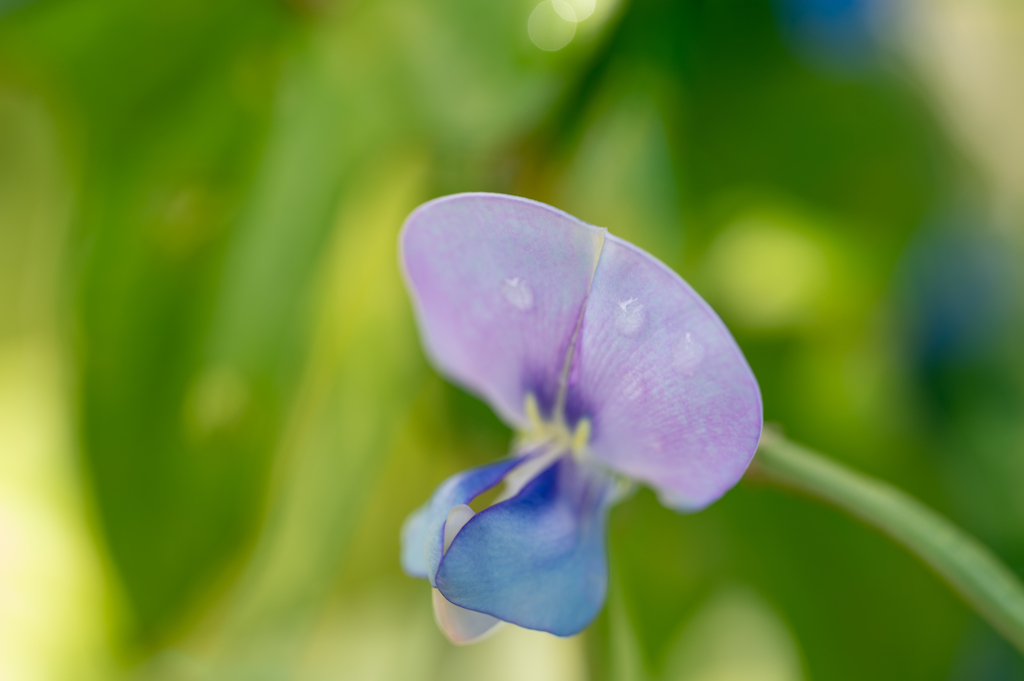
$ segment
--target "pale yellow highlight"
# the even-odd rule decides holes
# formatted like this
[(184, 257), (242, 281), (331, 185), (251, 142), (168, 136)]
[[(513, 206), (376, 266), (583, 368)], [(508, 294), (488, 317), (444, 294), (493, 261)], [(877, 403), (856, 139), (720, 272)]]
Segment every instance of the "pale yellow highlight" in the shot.
[(745, 587), (731, 587), (712, 597), (683, 628), (671, 649), (667, 658), (664, 677), (665, 681), (801, 681), (804, 677), (799, 649), (787, 625), (771, 606), (753, 591)]
[(588, 678), (585, 648), (580, 637), (561, 638), (546, 633), (505, 626), (482, 642), (466, 647), (456, 647), (448, 643), (435, 625), (428, 603), (414, 589), (403, 593), (382, 582), (336, 603), (320, 622), (294, 678), (300, 681), (327, 679), (352, 679), (362, 681), (481, 681), (584, 681)]
[(72, 197), (58, 132), (43, 101), (0, 82), (0, 215), (0, 678), (4, 681), (83, 681), (116, 678), (111, 590), (88, 521), (88, 507), (79, 483), (81, 472), (75, 456), (71, 380), (59, 322), (61, 289), (67, 267), (63, 255)]
[(741, 218), (726, 228), (713, 243), (706, 260), (712, 293), (732, 321), (753, 329), (779, 329), (800, 325), (812, 317), (829, 285), (829, 267), (827, 250), (794, 224), (780, 217), (751, 215)]
[(0, 679), (7, 681), (55, 681), (66, 678), (99, 679), (111, 671), (111, 609), (103, 569), (84, 518), (85, 510), (74, 476), (67, 416), (55, 353), (40, 338), (0, 345)]

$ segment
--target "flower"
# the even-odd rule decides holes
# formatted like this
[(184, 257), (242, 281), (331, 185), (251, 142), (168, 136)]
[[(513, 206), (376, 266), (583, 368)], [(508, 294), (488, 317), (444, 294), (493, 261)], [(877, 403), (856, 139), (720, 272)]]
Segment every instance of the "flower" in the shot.
[[(453, 475), (439, 486), (430, 500), (407, 519), (402, 530), (402, 566), (409, 575), (430, 580), (438, 623), (453, 642), (464, 643), (480, 638), (502, 621), (566, 637), (583, 630), (600, 611), (608, 588), (605, 531), (608, 510), (636, 481), (651, 486), (666, 506), (681, 511), (699, 510), (719, 498), (741, 478), (756, 449), (763, 423), (759, 387), (734, 339), (710, 307), (672, 270), (637, 247), (552, 207), (522, 198), (495, 194), (460, 194), (429, 201), (409, 215), (399, 238), (400, 259), (426, 353), (440, 372), (482, 398), (519, 434), (509, 457)], [(467, 504), (501, 482), (505, 487), (495, 502), (477, 514)]]

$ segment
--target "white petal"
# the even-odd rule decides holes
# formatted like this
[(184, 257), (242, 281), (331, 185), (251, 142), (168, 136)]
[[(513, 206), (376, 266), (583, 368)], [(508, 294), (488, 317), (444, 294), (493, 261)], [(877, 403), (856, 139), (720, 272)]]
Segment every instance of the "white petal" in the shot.
[(490, 615), (465, 609), (451, 603), (435, 588), (433, 592), (433, 603), (435, 618), (439, 626), (453, 644), (462, 645), (474, 643), (495, 632), (502, 621)]
[(458, 504), (451, 508), (447, 517), (444, 528), (444, 539), (443, 550), (446, 552), (457, 534), (475, 514), (471, 507), (465, 504)]

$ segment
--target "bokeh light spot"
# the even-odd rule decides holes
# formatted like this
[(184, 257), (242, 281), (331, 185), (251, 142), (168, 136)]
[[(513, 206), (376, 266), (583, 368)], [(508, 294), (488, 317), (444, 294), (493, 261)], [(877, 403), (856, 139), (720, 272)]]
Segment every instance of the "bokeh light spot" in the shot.
[(800, 681), (803, 677), (798, 644), (786, 623), (757, 593), (743, 586), (734, 586), (726, 588), (711, 598), (681, 630), (668, 655), (665, 678), (681, 681)]
[[(595, 0), (554, 0), (556, 3), (556, 9), (558, 9), (558, 4), (567, 5), (572, 9), (575, 22), (581, 22), (590, 17), (594, 12), (596, 3)], [(559, 13), (562, 14), (561, 10)]]
[(568, 22), (576, 23), (579, 20), (576, 14), (574, 6), (564, 0), (550, 0), (555, 12), (563, 19)]
[(576, 17), (574, 7), (564, 0), (546, 0), (535, 7), (528, 20), (528, 31), (531, 41), (539, 48), (546, 51), (557, 51), (569, 44), (575, 35), (576, 29)]
[(799, 229), (782, 221), (753, 216), (741, 219), (726, 228), (713, 243), (707, 258), (710, 284), (718, 301), (731, 320), (750, 328), (763, 329), (779, 329), (798, 325), (810, 316), (827, 287), (829, 275), (826, 249)]
[(244, 412), (249, 400), (249, 392), (244, 378), (230, 367), (219, 366), (208, 369), (195, 378), (186, 400), (185, 408), (187, 424), (193, 432), (202, 436), (230, 426), (237, 422)]

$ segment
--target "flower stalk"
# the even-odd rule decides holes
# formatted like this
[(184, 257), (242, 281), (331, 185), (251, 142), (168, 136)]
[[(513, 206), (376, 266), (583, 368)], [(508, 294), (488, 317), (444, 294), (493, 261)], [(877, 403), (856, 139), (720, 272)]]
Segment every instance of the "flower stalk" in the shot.
[(862, 474), (824, 456), (788, 440), (775, 429), (766, 428), (747, 476), (794, 490), (836, 506), (884, 533), (915, 555), (936, 572), (960, 597), (1024, 655), (1024, 587), (1018, 577), (984, 545), (944, 517), (896, 487)]

